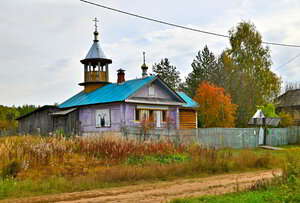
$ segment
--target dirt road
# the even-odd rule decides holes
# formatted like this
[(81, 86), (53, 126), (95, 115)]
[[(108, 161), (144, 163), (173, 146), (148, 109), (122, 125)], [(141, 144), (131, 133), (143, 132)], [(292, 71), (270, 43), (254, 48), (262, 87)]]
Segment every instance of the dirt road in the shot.
[(232, 174), (220, 175), (206, 178), (186, 179), (138, 185), (115, 188), (69, 193), (54, 195), (10, 200), (5, 202), (22, 202), (35, 203), (40, 202), (81, 203), (93, 203), (97, 202), (118, 203), (122, 202), (127, 203), (138, 202), (142, 203), (163, 202), (176, 198), (190, 197), (206, 195), (222, 194), (236, 191), (237, 185), (239, 189), (242, 189), (248, 187), (256, 181), (265, 178), (269, 178), (273, 177), (273, 174), (279, 175), (281, 170), (267, 170), (269, 171), (250, 172), (238, 174)]

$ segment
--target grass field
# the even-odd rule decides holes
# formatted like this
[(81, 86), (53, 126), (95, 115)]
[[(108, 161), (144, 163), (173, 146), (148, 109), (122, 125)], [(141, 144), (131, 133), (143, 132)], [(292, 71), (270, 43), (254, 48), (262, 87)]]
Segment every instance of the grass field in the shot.
[(278, 152), (259, 149), (251, 150), (240, 150), (224, 149), (220, 150), (202, 147), (196, 144), (184, 145), (178, 145), (166, 142), (152, 143), (141, 143), (131, 140), (123, 140), (116, 138), (75, 138), (67, 139), (60, 137), (19, 136), (0, 138), (0, 168), (1, 172), (0, 191), (0, 199), (79, 191), (102, 188), (121, 186), (132, 184), (138, 184), (142, 182), (169, 180), (180, 177), (199, 177), (217, 174), (238, 172), (282, 167), (285, 159), (285, 155), (288, 150)]
[(221, 203), (229, 203), (227, 202), (234, 203), (255, 203), (286, 202), (300, 202), (299, 185), (297, 190), (293, 191), (293, 193), (290, 193), (290, 190), (282, 190), (282, 186), (279, 186), (275, 187), (271, 187), (264, 191), (251, 191), (240, 193), (228, 194), (220, 196), (207, 196), (196, 198), (191, 199), (175, 200), (171, 202), (174, 203), (198, 203), (202, 202)]
[[(195, 198), (176, 199), (170, 202), (173, 203), (198, 203), (202, 202), (221, 203), (225, 203), (229, 202), (233, 203), (237, 203), (241, 202), (246, 203), (283, 202), (300, 202), (300, 146), (282, 146), (286, 151), (271, 151), (277, 157), (285, 157), (285, 163), (283, 169), (283, 177), (275, 177), (271, 180), (260, 181), (246, 191), (216, 196), (206, 196)], [(254, 151), (258, 153), (262, 153), (263, 149), (255, 149)]]

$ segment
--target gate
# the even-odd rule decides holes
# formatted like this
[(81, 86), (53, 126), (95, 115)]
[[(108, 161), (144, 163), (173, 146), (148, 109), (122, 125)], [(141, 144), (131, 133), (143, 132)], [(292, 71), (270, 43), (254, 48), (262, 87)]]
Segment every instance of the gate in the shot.
[(259, 145), (263, 145), (264, 143), (264, 129), (261, 127), (260, 126), (259, 133)]

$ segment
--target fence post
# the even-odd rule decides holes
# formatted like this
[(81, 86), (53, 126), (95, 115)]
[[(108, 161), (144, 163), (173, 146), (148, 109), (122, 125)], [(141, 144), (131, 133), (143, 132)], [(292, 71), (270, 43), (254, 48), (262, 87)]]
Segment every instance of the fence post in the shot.
[(264, 145), (266, 145), (267, 135), (267, 131), (266, 118), (263, 118), (263, 122), (264, 134)]

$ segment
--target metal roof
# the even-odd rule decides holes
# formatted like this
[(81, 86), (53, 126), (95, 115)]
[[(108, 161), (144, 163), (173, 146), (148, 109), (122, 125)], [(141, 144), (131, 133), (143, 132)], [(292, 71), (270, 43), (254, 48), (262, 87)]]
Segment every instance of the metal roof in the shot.
[[(281, 119), (282, 118), (276, 117), (267, 117), (265, 118), (266, 120), (266, 125), (269, 126), (277, 126), (279, 123)], [(256, 125), (263, 125), (263, 118), (256, 118)], [(254, 118), (251, 118), (249, 122), (247, 123), (250, 125), (254, 125)]]
[(108, 84), (107, 85), (92, 92), (88, 93), (84, 93), (84, 91), (82, 91), (61, 104), (60, 104), (59, 108), (69, 108), (79, 106), (97, 104), (123, 101), (146, 84), (151, 82), (157, 78), (156, 76), (151, 76), (145, 78), (126, 81), (124, 83), (120, 84), (116, 83)]
[(275, 99), (276, 107), (288, 107), (299, 106), (300, 104), (300, 89), (295, 89), (297, 90), (291, 90), (286, 92), (280, 96)]
[(78, 108), (73, 108), (69, 109), (61, 111), (55, 112), (48, 115), (55, 116), (66, 115), (76, 110)]
[(185, 104), (181, 107), (190, 108), (195, 108), (197, 107), (197, 103), (191, 98), (188, 96), (183, 92), (177, 92), (177, 94), (188, 104)]
[(264, 113), (261, 109), (258, 109), (252, 118), (265, 118)]
[(98, 42), (94, 42), (91, 47), (87, 55), (86, 55), (85, 59), (108, 59), (105, 55), (103, 51)]
[(53, 109), (58, 110), (57, 106), (51, 105), (45, 105), (41, 107), (40, 107), (33, 111), (19, 117), (14, 120), (20, 120), (34, 113), (41, 111), (45, 109), (51, 109), (49, 108)]

